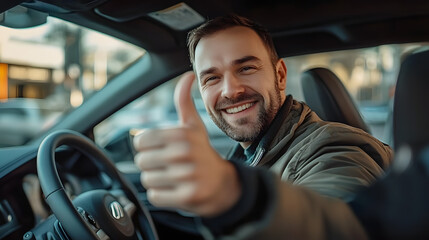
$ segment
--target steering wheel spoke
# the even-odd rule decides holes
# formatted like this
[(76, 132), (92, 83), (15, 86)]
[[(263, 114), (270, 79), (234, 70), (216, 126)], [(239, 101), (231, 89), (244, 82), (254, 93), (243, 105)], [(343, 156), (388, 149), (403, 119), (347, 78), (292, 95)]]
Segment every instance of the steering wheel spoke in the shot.
[(98, 239), (103, 240), (110, 240), (110, 237), (101, 229), (99, 225), (93, 216), (87, 212), (82, 208), (81, 207), (77, 207), (77, 210), (86, 223), (89, 225), (91, 230), (97, 235)]

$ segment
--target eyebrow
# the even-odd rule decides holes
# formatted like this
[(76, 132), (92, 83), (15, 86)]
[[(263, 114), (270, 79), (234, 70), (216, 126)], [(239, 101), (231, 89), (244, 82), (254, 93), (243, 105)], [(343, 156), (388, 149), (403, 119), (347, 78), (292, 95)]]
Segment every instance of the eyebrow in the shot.
[[(260, 59), (255, 56), (246, 56), (239, 59), (234, 60), (232, 63), (232, 65), (238, 65), (251, 61), (260, 61)], [(217, 69), (216, 67), (212, 67), (202, 71), (199, 75), (199, 79), (201, 80), (205, 75), (210, 74), (216, 71)]]
[(237, 65), (242, 64), (246, 62), (253, 61), (260, 61), (260, 59), (255, 56), (246, 56), (244, 57), (233, 61), (233, 65)]

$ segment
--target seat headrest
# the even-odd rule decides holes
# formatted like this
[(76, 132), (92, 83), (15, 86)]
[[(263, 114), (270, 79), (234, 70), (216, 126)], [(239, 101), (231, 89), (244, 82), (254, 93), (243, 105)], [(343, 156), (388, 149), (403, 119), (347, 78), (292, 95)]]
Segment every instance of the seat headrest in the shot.
[(429, 144), (429, 72), (429, 51), (414, 53), (405, 58), (401, 66), (396, 86), (394, 102), (394, 120), (393, 124), (394, 138), (394, 144), (396, 149), (405, 144), (410, 145), (414, 148), (418, 148)]
[(316, 112), (323, 120), (344, 123), (361, 129), (367, 132), (370, 132), (369, 128), (362, 118), (352, 98), (339, 78), (330, 70), (325, 68), (317, 67), (318, 68), (313, 68), (303, 72), (301, 79), (305, 100), (312, 110)]

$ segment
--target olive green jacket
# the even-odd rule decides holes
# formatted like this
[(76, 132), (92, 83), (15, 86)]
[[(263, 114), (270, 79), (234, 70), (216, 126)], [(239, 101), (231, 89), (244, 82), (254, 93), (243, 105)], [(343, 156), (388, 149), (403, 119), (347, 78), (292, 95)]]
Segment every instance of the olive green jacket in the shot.
[[(366, 239), (366, 234), (346, 202), (352, 199), (361, 189), (370, 184), (383, 174), (385, 169), (389, 166), (393, 155), (391, 148), (376, 139), (364, 131), (343, 124), (323, 121), (306, 105), (288, 97), (270, 127), (260, 141), (250, 165), (257, 166), (261, 186), (258, 192), (263, 192), (266, 196), (262, 201), (258, 201), (254, 207), (262, 213), (245, 224), (241, 224), (228, 234), (223, 235), (219, 239)], [(229, 157), (230, 161), (243, 161), (243, 149), (237, 146)], [(238, 172), (246, 172), (248, 167), (238, 167)]]

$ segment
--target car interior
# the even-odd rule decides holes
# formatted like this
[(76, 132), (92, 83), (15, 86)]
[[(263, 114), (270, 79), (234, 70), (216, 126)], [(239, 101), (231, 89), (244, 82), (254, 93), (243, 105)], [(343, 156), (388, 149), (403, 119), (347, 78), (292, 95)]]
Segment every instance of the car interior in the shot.
[[(407, 239), (411, 230), (415, 237), (423, 237), (427, 228), (427, 192), (429, 161), (427, 146), (429, 137), (426, 128), (429, 117), (426, 107), (429, 86), (426, 80), (429, 42), (429, 3), (423, 0), (359, 1), (262, 1), (224, 0), (206, 1), (186, 0), (180, 1), (168, 0), (150, 1), (128, 0), (7, 0), (0, 2), (0, 43), (0, 107), (14, 91), (17, 98), (25, 98), (22, 86), (4, 94), (4, 89), (12, 89), (13, 85), (3, 85), (2, 78), (14, 83), (19, 80), (3, 75), (2, 66), (8, 66), (10, 76), (14, 67), (27, 67), (28, 62), (9, 62), (21, 55), (31, 55), (32, 47), (6, 58), (7, 48), (17, 52), (19, 48), (10, 48), (2, 42), (8, 32), (37, 28), (58, 19), (114, 38), (134, 46), (124, 51), (137, 56), (125, 61), (124, 52), (116, 58), (124, 66), (115, 72), (107, 72), (115, 68), (101, 51), (92, 58), (103, 63), (92, 66), (95, 89), (78, 104), (70, 108), (59, 107), (62, 113), (30, 139), (0, 148), (0, 239), (172, 239), (200, 239), (192, 226), (193, 218), (182, 212), (154, 207), (148, 202), (145, 190), (140, 182), (140, 173), (133, 164), (132, 128), (168, 126), (178, 119), (169, 102), (152, 111), (153, 99), (171, 99), (172, 92), (156, 92), (161, 88), (173, 89), (178, 77), (191, 69), (186, 43), (188, 31), (208, 20), (223, 15), (234, 13), (250, 18), (266, 27), (271, 34), (279, 56), (284, 59), (288, 68), (288, 93), (310, 105), (323, 120), (342, 122), (364, 130), (392, 146), (397, 154), (391, 171), (387, 172), (385, 179), (394, 178), (393, 182), (381, 181), (376, 184), (365, 203), (354, 208), (361, 219), (365, 219), (367, 232), (374, 239)], [(130, 227), (119, 227), (107, 217), (100, 201), (106, 198), (113, 199), (125, 209), (123, 224)], [(233, 143), (208, 123), (207, 128), (214, 146), (223, 155)], [(53, 92), (67, 87), (67, 80), (56, 88), (55, 72), (67, 65), (67, 61), (54, 60), (55, 69), (49, 69), (50, 84), (36, 89)], [(122, 111), (133, 104), (139, 107), (137, 111), (146, 111), (144, 117), (137, 115), (135, 124), (123, 125), (135, 118), (128, 113), (122, 117)], [(195, 102), (205, 123), (210, 122), (200, 99), (196, 95)], [(386, 49), (390, 49), (391, 59), (386, 64), (396, 64), (397, 68), (385, 67), (382, 58)], [(2, 131), (0, 126), (0, 143), (5, 144), (14, 137), (12, 133)], [(105, 81), (101, 87), (96, 88), (96, 72), (104, 69)], [(178, 226), (186, 235), (168, 229), (168, 224)], [(356, 83), (373, 85), (377, 88), (353, 88)], [(33, 31), (29, 36), (34, 48), (41, 43), (31, 38)], [(412, 150), (410, 155), (404, 155), (403, 145)], [(28, 80), (31, 84), (43, 86), (41, 81)], [(351, 65), (354, 69), (344, 74), (345, 66)], [(92, 45), (103, 45), (103, 40), (96, 39)], [(49, 48), (43, 48), (43, 53), (50, 59)], [(87, 76), (83, 70), (78, 74), (82, 80)], [(344, 80), (351, 76), (356, 76), (356, 82)], [(388, 82), (381, 81), (381, 75), (390, 77)], [(47, 38), (54, 39), (58, 36), (54, 31)], [(361, 68), (370, 69), (370, 74), (362, 73)], [(154, 119), (151, 123), (143, 122), (148, 117)], [(6, 131), (12, 129), (5, 120)], [(15, 36), (14, 42), (24, 42)], [(36, 61), (42, 61), (42, 57), (36, 55)], [(387, 226), (381, 230), (372, 226)], [(67, 58), (66, 53), (60, 52), (61, 57)], [(305, 59), (310, 63), (297, 64)], [(75, 49), (84, 49), (82, 44)], [(383, 71), (376, 70), (383, 65)]]

